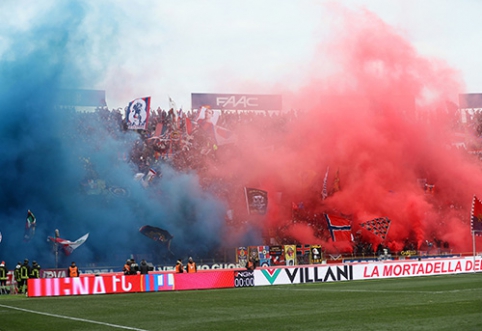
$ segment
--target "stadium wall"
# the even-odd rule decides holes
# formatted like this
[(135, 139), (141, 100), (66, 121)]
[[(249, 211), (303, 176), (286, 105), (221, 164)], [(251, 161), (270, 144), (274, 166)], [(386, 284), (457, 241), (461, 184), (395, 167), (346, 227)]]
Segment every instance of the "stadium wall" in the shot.
[(133, 275), (127, 276), (120, 273), (115, 273), (96, 275), (84, 275), (74, 278), (73, 277), (28, 279), (28, 297), (65, 296), (150, 292), (184, 290), (213, 289), (243, 287), (298, 284), (320, 282), (330, 282), (375, 279), (409, 277), (428, 276), (477, 272), (482, 272), (482, 256), (472, 257), (448, 258), (416, 261), (412, 260), (315, 265), (266, 267), (257, 268), (253, 272), (242, 269), (204, 270), (194, 274), (165, 272), (151, 272), (147, 275)]

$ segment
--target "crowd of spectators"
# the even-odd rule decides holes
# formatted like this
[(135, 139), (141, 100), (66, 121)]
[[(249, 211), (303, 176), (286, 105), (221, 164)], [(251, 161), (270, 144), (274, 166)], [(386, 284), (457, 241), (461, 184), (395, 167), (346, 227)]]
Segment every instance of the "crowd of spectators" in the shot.
[[(202, 130), (195, 124), (200, 114), (198, 110), (191, 111), (151, 109), (147, 130), (136, 130), (137, 136), (134, 142), (124, 138), (127, 128), (122, 109), (110, 109), (103, 107), (91, 112), (74, 112), (78, 129), (85, 139), (90, 139), (89, 131), (94, 129), (88, 123), (95, 123), (102, 126), (113, 138), (126, 144), (125, 150), (131, 151), (122, 157), (133, 165), (138, 173), (147, 174), (150, 169), (155, 169), (159, 177), (163, 176), (159, 171), (161, 164), (168, 164), (179, 172), (195, 170), (201, 177), (209, 173), (205, 169), (218, 161), (219, 147), (214, 136)], [(244, 139), (243, 135), (254, 129), (268, 133), (262, 136), (269, 140), (276, 136), (269, 133), (281, 134), (286, 131), (289, 124), (300, 116), (300, 112), (292, 110), (288, 112), (259, 112), (237, 111), (221, 111), (216, 124), (236, 134), (240, 140)], [(314, 213), (307, 210), (302, 212), (298, 211), (293, 218), (293, 223), (303, 223), (313, 228), (316, 237), (323, 241), (328, 239), (329, 235), (323, 215)], [(353, 246), (353, 254), (369, 255), (377, 252), (371, 244), (360, 240), (355, 240)], [(482, 117), (476, 113), (465, 126), (475, 128), (477, 133), (482, 125)], [(292, 237), (278, 237), (280, 244), (301, 244)], [(228, 144), (222, 147), (225, 153), (234, 148), (235, 144)], [(416, 245), (411, 241), (406, 243), (406, 249), (410, 250)], [(205, 182), (212, 182), (215, 178), (200, 178), (201, 184)], [(436, 243), (436, 247), (445, 248), (446, 243)], [(259, 143), (272, 144), (272, 140)], [(281, 234), (283, 229), (279, 229)]]

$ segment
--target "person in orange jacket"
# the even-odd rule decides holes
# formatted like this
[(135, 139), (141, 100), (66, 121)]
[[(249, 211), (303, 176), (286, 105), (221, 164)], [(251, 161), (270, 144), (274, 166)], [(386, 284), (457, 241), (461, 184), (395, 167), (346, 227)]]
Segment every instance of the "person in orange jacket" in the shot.
[(183, 273), (184, 271), (182, 261), (181, 259), (178, 259), (176, 264), (175, 269), (176, 273)]
[(79, 272), (78, 267), (77, 267), (75, 262), (73, 260), (71, 263), (71, 266), (69, 266), (68, 271), (67, 273), (68, 277), (79, 277)]
[(197, 268), (196, 264), (193, 260), (192, 257), (189, 257), (188, 262), (186, 268), (187, 273), (195, 273), (197, 272)]
[(124, 275), (130, 275), (131, 271), (131, 260), (129, 259), (128, 258), (125, 264), (124, 263), (123, 271)]

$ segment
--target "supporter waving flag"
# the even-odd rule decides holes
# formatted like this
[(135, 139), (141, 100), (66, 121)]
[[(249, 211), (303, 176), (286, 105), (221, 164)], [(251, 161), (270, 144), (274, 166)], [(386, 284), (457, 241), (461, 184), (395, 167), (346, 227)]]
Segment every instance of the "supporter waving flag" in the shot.
[(325, 200), (328, 196), (327, 182), (328, 178), (329, 171), (329, 167), (327, 167), (327, 170), (326, 170), (323, 182), (323, 186), (321, 196), (322, 194), (322, 200)]
[(165, 244), (168, 250), (170, 251), (171, 239), (172, 241), (173, 237), (167, 230), (152, 226), (148, 225), (143, 225), (139, 230), (140, 233), (153, 240)]
[(128, 129), (139, 130), (137, 129), (143, 130), (147, 130), (148, 122), (150, 111), (150, 103), (151, 97), (146, 97), (142, 98), (138, 98), (130, 102), (126, 110), (126, 121)]
[(86, 234), (74, 241), (67, 240), (62, 238), (60, 238), (58, 230), (55, 231), (55, 236), (53, 237), (49, 236), (48, 239), (54, 246), (56, 249), (61, 248), (63, 249), (65, 255), (68, 256), (76, 249), (80, 246), (85, 243), (89, 236), (89, 233)]
[(24, 237), (24, 241), (27, 242), (31, 240), (35, 234), (36, 224), (36, 219), (35, 215), (30, 211), (32, 210), (28, 210), (26, 219)]

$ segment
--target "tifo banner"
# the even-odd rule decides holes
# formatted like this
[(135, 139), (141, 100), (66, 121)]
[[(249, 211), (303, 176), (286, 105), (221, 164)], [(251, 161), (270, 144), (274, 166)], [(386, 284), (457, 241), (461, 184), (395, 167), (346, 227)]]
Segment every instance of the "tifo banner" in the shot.
[(323, 256), (322, 255), (322, 249), (321, 245), (312, 245), (311, 248), (310, 257), (311, 255), (311, 263), (313, 264), (317, 264), (322, 263)]
[(241, 267), (245, 267), (247, 263), (248, 257), (248, 251), (246, 247), (238, 247), (236, 252), (237, 262)]
[(250, 214), (266, 215), (268, 204), (268, 192), (260, 189), (255, 188), (251, 188), (245, 187), (245, 194), (248, 211), (249, 215)]
[(280, 245), (276, 245), (274, 246), (270, 246), (270, 250), (269, 252), (271, 260), (270, 265), (274, 266), (275, 265), (284, 265), (286, 264), (285, 260), (284, 251), (284, 246)]
[(258, 246), (258, 250), (259, 266), (264, 267), (270, 266), (270, 247), (268, 246)]
[(296, 245), (284, 245), (284, 248), (286, 265), (291, 266), (295, 265), (296, 263)]
[(296, 252), (297, 264), (299, 265), (310, 264), (311, 252), (311, 246), (306, 244), (298, 244), (300, 245), (296, 245)]
[(258, 252), (258, 246), (249, 246), (248, 248), (249, 258), (254, 258), (252, 259), (257, 260), (259, 259)]
[(200, 109), (204, 106), (209, 106), (213, 109), (230, 110), (269, 110), (282, 111), (282, 99), (281, 95), (244, 94), (214, 94), (192, 93), (191, 96), (191, 109)]
[(143, 98), (138, 98), (130, 102), (126, 110), (126, 121), (128, 129), (139, 130), (137, 129), (146, 130), (147, 128), (150, 111), (150, 103), (151, 97), (145, 97)]

